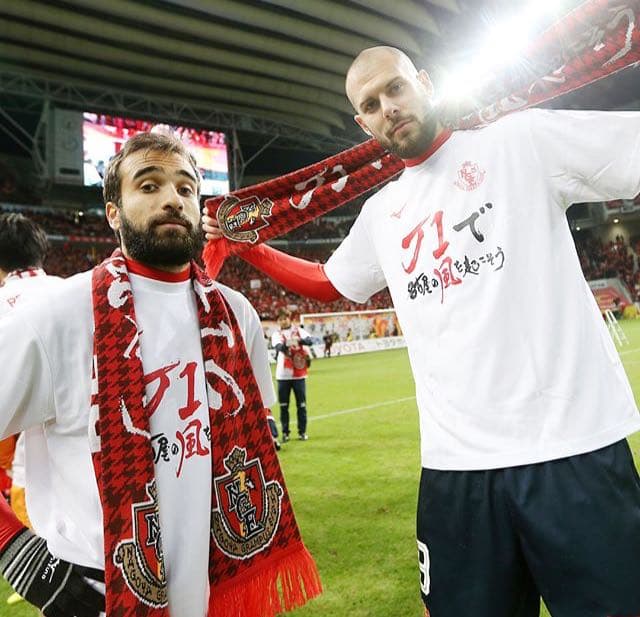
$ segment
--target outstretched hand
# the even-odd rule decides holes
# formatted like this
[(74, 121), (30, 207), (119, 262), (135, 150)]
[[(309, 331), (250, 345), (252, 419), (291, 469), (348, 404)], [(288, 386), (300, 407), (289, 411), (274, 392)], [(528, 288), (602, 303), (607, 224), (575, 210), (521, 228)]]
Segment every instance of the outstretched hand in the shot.
[(213, 240), (218, 239), (223, 237), (223, 234), (218, 223), (217, 218), (209, 216), (207, 207), (203, 208), (202, 224), (202, 228), (204, 232), (206, 240)]

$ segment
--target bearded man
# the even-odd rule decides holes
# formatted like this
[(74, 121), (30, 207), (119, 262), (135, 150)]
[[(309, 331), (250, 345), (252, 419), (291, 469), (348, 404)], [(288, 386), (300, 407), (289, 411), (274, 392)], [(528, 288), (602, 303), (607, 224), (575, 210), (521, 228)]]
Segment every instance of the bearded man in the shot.
[[(300, 539), (267, 426), (265, 409), (275, 401), (262, 329), (254, 309), (242, 295), (207, 278), (193, 260), (202, 246), (199, 211), (200, 178), (196, 162), (180, 141), (171, 135), (142, 133), (129, 140), (111, 161), (105, 176), (104, 193), (107, 220), (121, 242), (119, 251), (94, 269), (70, 278), (44, 301), (17, 308), (0, 321), (0, 360), (4, 373), (0, 389), (0, 434), (7, 435), (35, 426), (42, 426), (48, 450), (49, 506), (47, 529), (35, 528), (35, 535), (12, 519), (5, 505), (0, 518), (0, 570), (17, 591), (49, 615), (95, 617), (101, 613), (126, 617), (225, 617), (241, 614), (273, 617), (281, 608), (299, 605), (320, 591), (316, 570)], [(279, 595), (282, 575), (294, 585)]]

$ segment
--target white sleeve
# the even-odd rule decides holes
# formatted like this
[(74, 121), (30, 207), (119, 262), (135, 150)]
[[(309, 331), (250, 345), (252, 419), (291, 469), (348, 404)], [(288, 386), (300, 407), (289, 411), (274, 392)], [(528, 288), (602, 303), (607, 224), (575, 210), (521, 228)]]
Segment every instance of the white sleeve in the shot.
[(232, 308), (243, 336), (244, 342), (263, 401), (264, 407), (270, 407), (275, 404), (276, 398), (272, 380), (267, 347), (262, 328), (258, 315), (251, 303), (240, 293), (223, 285), (218, 285)]
[(541, 167), (556, 190), (560, 201), (566, 209), (571, 203), (617, 199), (633, 199), (640, 191), (640, 112), (563, 111), (537, 109), (524, 112), (530, 119), (531, 139)]
[(55, 418), (55, 410), (52, 373), (48, 357), (36, 333), (23, 316), (21, 310), (16, 309), (0, 318), (0, 365), (2, 369), (2, 377), (0, 381), (0, 438), (21, 432), (32, 426), (38, 425)]
[(356, 302), (363, 303), (375, 293), (386, 287), (387, 283), (377, 258), (376, 252), (367, 227), (367, 203), (355, 221), (349, 233), (324, 266), (325, 273), (335, 288), (344, 296)]
[(262, 328), (257, 313), (251, 304), (247, 301), (248, 316), (247, 323), (247, 339), (245, 342), (256, 380), (262, 396), (264, 407), (272, 407), (276, 401), (276, 397), (273, 384), (270, 367), (267, 347)]
[(311, 338), (311, 336), (304, 328), (300, 326), (298, 329), (300, 338), (303, 339)]

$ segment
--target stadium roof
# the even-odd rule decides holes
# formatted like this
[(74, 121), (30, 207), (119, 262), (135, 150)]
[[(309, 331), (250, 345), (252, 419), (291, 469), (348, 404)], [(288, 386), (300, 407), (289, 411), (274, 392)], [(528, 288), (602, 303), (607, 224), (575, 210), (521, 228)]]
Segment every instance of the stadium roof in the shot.
[[(62, 0), (11, 0), (0, 3), (0, 106), (26, 112), (29, 100), (47, 100), (58, 106), (241, 132), (244, 136), (261, 135), (260, 148), (272, 146), (269, 140), (277, 138), (277, 145), (332, 153), (364, 138), (353, 122), (343, 88), (344, 74), (353, 56), (365, 47), (378, 44), (398, 46), (431, 72), (437, 87), (442, 70), (469, 54), (470, 42), (489, 21), (527, 4), (522, 0)], [(637, 107), (638, 71), (634, 71), (633, 87), (618, 88), (615, 80), (591, 90), (590, 98), (574, 98), (579, 106), (609, 108), (617, 106)], [(558, 0), (550, 4), (569, 10), (578, 0)]]

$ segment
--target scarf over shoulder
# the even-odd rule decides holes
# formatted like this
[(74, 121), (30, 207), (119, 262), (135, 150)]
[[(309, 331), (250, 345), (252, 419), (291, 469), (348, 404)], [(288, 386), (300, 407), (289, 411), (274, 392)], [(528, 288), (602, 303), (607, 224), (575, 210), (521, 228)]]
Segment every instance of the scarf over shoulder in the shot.
[[(522, 55), (524, 60), (485, 80), (480, 91), (474, 94), (474, 100), (482, 102), (476, 107), (460, 108), (448, 103), (439, 108), (440, 117), (447, 130), (468, 129), (492, 122), (506, 114), (544, 102), (603, 78), (640, 61), (640, 0), (588, 0), (552, 26), (536, 39)], [(205, 203), (210, 215), (218, 219), (224, 238), (208, 242), (204, 255), (207, 271), (213, 277), (217, 276), (227, 256), (244, 251), (256, 244), (284, 234), (382, 185), (397, 176), (405, 167), (402, 160), (387, 152), (374, 140), (370, 140), (305, 168), (266, 182), (237, 190), (229, 195), (208, 199)]]
[[(197, 304), (210, 416), (212, 480), (210, 537), (201, 539), (209, 544), (210, 617), (273, 617), (281, 611), (299, 607), (322, 591), (315, 562), (303, 545), (267, 424), (267, 416), (239, 326), (225, 298), (195, 263), (191, 265), (192, 284)], [(98, 408), (97, 439), (92, 456), (103, 510), (107, 617), (168, 617), (167, 583), (160, 531), (152, 446), (133, 296), (125, 259), (119, 250), (92, 271), (92, 293), (95, 328), (94, 341), (94, 369), (97, 373), (98, 390), (91, 403)], [(145, 540), (152, 531), (155, 540), (151, 547)]]

